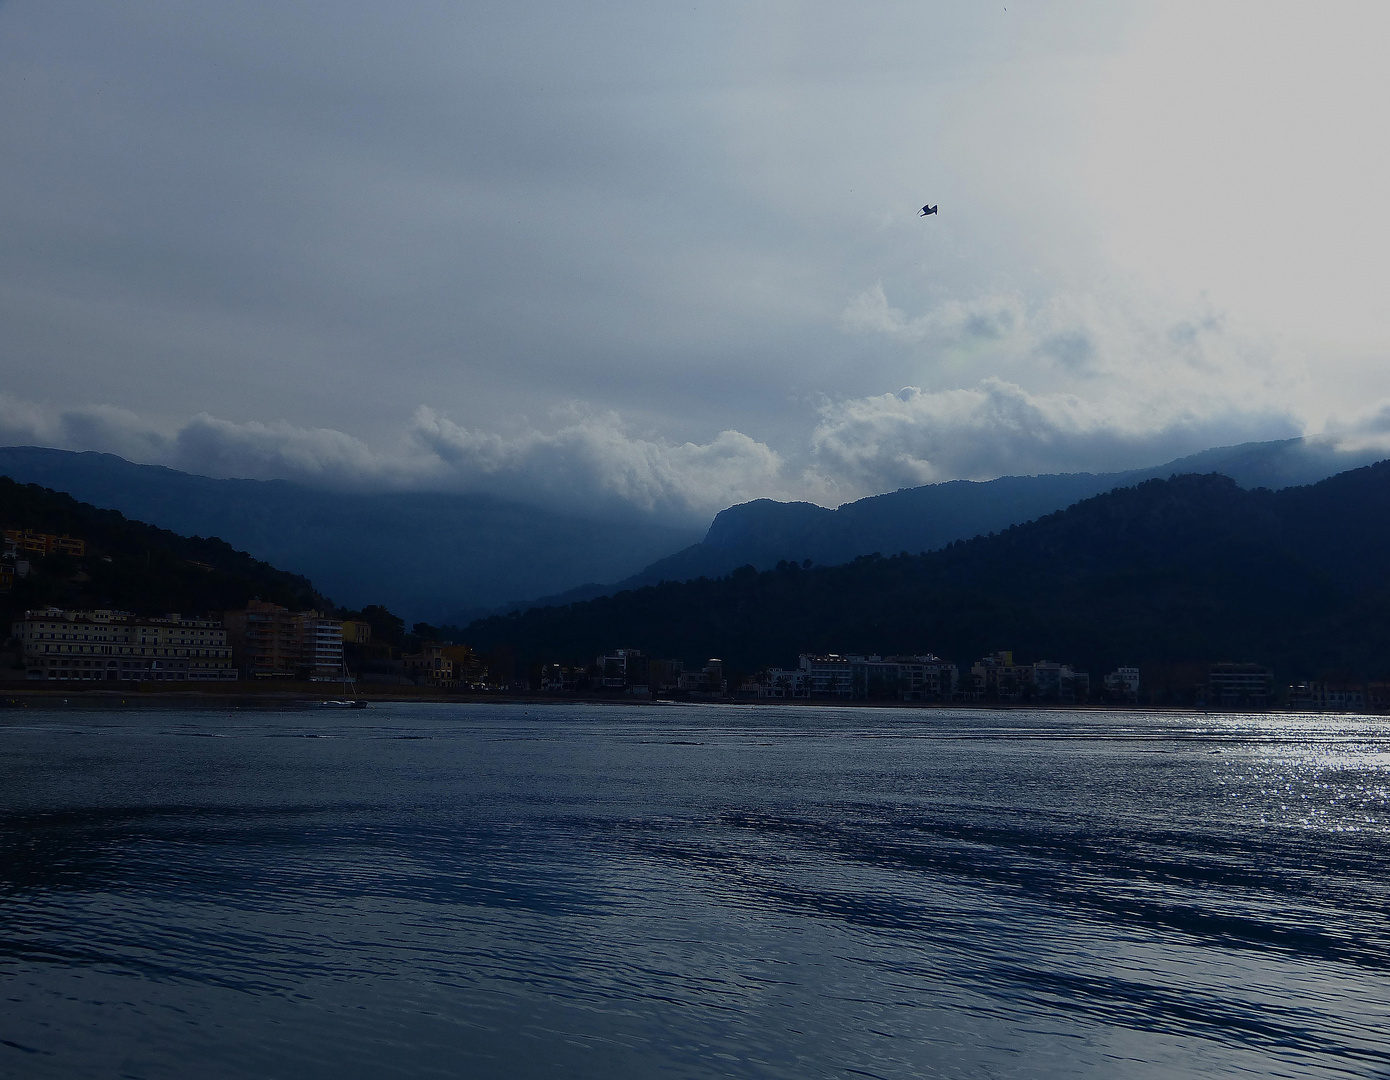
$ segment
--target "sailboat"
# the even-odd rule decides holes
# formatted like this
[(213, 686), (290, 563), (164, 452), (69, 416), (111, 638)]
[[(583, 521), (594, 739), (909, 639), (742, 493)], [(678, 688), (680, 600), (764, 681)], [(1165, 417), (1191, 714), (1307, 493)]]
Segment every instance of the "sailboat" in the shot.
[(366, 700), (360, 698), (356, 695), (355, 684), (352, 680), (344, 658), (342, 665), (343, 685), (346, 696), (341, 699), (325, 699), (314, 702), (314, 707), (321, 708), (366, 708), (368, 704)]

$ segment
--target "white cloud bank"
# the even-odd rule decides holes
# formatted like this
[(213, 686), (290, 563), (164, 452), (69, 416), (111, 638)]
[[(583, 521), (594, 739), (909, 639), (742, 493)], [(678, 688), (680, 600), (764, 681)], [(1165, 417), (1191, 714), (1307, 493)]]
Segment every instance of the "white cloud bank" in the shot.
[[(605, 513), (630, 510), (686, 519), (707, 516), (733, 503), (755, 498), (808, 499), (830, 505), (882, 491), (958, 478), (985, 479), (1008, 474), (1109, 470), (1150, 465), (1212, 446), (1303, 434), (1295, 418), (1277, 410), (1240, 410), (1227, 405), (1159, 410), (1142, 403), (1098, 403), (1068, 394), (1036, 394), (996, 376), (973, 387), (934, 391), (907, 386), (901, 392), (827, 403), (805, 447), (786, 455), (740, 431), (723, 431), (707, 442), (676, 442), (634, 435), (614, 412), (574, 408), (549, 428), (526, 427), (507, 434), (464, 427), (422, 405), (394, 447), (382, 450), (341, 431), (256, 422), (235, 423), (201, 413), (176, 430), (162, 433), (133, 413), (103, 405), (55, 412), (0, 394), (0, 442), (108, 452), (134, 460), (216, 477), (283, 478), (325, 487), (486, 492), (525, 502)], [(1341, 449), (1390, 448), (1390, 402), (1372, 407), (1365, 416), (1332, 424), (1318, 437)]]
[(973, 388), (931, 392), (908, 386), (900, 392), (829, 405), (812, 438), (816, 467), (852, 487), (891, 489), (955, 479), (987, 479), (1003, 475), (1054, 472), (1107, 471), (1151, 465), (1201, 449), (1246, 441), (1293, 437), (1303, 433), (1291, 416), (1279, 413), (1183, 410), (1163, 415), (1123, 415), (1067, 394), (1031, 394), (1017, 385), (992, 376)]
[(454, 477), (504, 494), (548, 503), (573, 504), (577, 501), (629, 505), (654, 512), (707, 514), (731, 504), (782, 489), (783, 460), (773, 449), (739, 432), (726, 429), (706, 444), (630, 436), (617, 413), (576, 411), (555, 431), (530, 430), (511, 436), (461, 427), (424, 406), (417, 411), (410, 438)]
[[(1120, 292), (1061, 292), (1034, 304), (1015, 292), (981, 296), (968, 303), (948, 300), (915, 317), (891, 303), (881, 283), (854, 297), (841, 314), (841, 327), (849, 333), (913, 352), (923, 373), (956, 385), (936, 388), (906, 387), (901, 392), (827, 403), (810, 443), (816, 467), (852, 486), (887, 487), (1041, 472), (1104, 471), (1146, 466), (1215, 446), (1303, 435), (1310, 424), (1286, 404), (1299, 399), (1302, 374), (1267, 343), (1229, 329), (1223, 316), (1205, 305), (1176, 310)], [(972, 380), (968, 372), (993, 372)]]
[(1071, 471), (1107, 471), (1153, 465), (1209, 447), (1309, 433), (1348, 451), (1390, 446), (1390, 402), (1367, 401), (1363, 415), (1312, 421), (1286, 404), (1299, 399), (1299, 386), (1264, 348), (1228, 330), (1219, 314), (1202, 310), (1177, 318), (1080, 293), (1032, 305), (1016, 294), (985, 295), (970, 303), (945, 302), (916, 317), (892, 305), (880, 285), (854, 297), (839, 320), (850, 335), (909, 355), (913, 367), (938, 385), (909, 385), (897, 393), (826, 399), (798, 437), (778, 448), (735, 429), (722, 430), (700, 443), (635, 432), (619, 411), (576, 403), (551, 413), (547, 424), (516, 423), (498, 430), (460, 424), (435, 407), (421, 406), (389, 446), (374, 445), (340, 430), (255, 421), (237, 423), (202, 412), (174, 429), (162, 429), (134, 413), (105, 403), (59, 411), (0, 394), (0, 442), (111, 452), (129, 459), (218, 477), (283, 478), (327, 487), (485, 492), (522, 501), (604, 514), (626, 510), (688, 520), (708, 516), (729, 505), (759, 497), (812, 500), (829, 506), (883, 491), (946, 480)]
[(522, 501), (582, 510), (630, 509), (672, 517), (702, 517), (733, 503), (768, 494), (784, 495), (784, 462), (775, 450), (737, 431), (723, 431), (705, 444), (631, 435), (617, 413), (573, 407), (548, 430), (528, 427), (510, 435), (463, 427), (422, 405), (394, 447), (381, 450), (339, 430), (259, 422), (236, 423), (202, 413), (174, 431), (160, 431), (133, 413), (105, 405), (51, 412), (33, 403), (0, 394), (0, 443), (110, 452), (132, 460), (215, 477), (279, 478), (327, 487), (488, 492)]

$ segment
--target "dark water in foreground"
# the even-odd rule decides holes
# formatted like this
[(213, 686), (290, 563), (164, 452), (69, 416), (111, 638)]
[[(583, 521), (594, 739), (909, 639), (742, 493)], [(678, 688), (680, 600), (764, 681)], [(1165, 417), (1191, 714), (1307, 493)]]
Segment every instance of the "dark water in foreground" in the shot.
[(399, 706), (354, 713), (10, 710), (0, 714), (0, 1077), (956, 1077), (1389, 1076), (1390, 1062), (1390, 722), (1350, 717), (1229, 717), (688, 707)]

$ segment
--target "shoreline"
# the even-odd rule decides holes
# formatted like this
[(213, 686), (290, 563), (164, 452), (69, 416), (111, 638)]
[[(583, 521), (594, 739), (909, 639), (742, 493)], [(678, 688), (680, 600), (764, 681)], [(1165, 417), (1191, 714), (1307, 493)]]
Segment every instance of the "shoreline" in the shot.
[[(1194, 705), (1162, 705), (1095, 703), (1074, 704), (961, 701), (907, 702), (895, 701), (822, 699), (704, 698), (640, 698), (630, 695), (564, 695), (509, 691), (487, 692), (454, 692), (425, 687), (382, 686), (380, 690), (359, 688), (352, 697), (370, 705), (403, 703), (442, 704), (665, 706), (841, 707), (914, 710), (1118, 712), (1153, 714), (1184, 713), (1277, 713), (1318, 714), (1319, 710), (1298, 710), (1276, 707), (1259, 710), (1226, 710)], [(218, 709), (248, 707), (264, 708), (311, 707), (317, 702), (350, 700), (335, 684), (298, 684), (274, 686), (246, 684), (235, 691), (224, 685), (202, 689), (188, 689), (186, 684), (140, 684), (128, 689), (0, 686), (0, 709), (36, 707), (57, 705), (111, 707), (166, 705), (172, 707)], [(1385, 713), (1363, 712), (1354, 715), (1379, 716)]]

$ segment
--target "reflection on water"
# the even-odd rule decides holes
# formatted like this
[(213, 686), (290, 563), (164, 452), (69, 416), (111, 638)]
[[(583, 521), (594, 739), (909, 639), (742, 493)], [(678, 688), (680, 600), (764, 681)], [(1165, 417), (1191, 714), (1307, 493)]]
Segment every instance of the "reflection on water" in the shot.
[(12, 709), (0, 717), (0, 1077), (729, 1076), (1383, 1076), (1390, 1072), (1390, 726), (1380, 719), (767, 708), (396, 706), (350, 714)]

